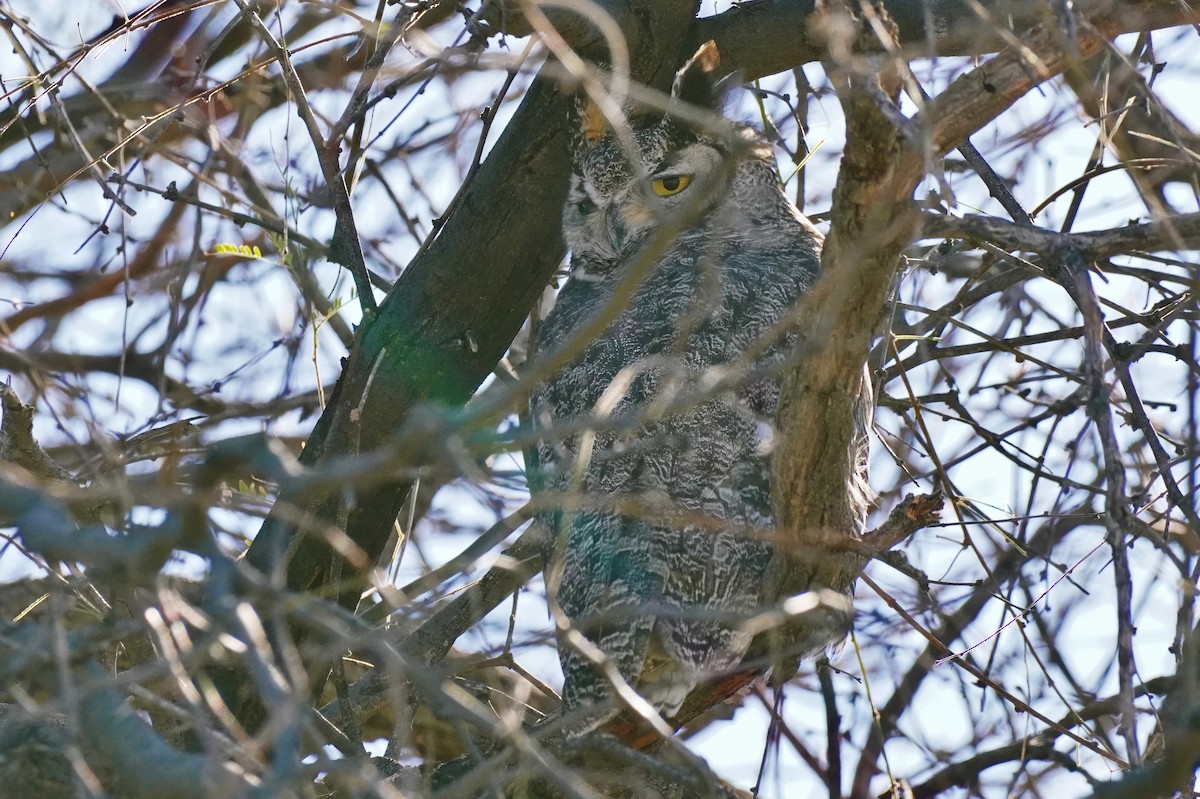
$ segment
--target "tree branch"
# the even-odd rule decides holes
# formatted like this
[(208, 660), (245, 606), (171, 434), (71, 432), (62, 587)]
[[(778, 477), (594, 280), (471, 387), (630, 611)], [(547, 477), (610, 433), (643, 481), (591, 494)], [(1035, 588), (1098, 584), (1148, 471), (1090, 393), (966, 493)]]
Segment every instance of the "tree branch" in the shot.
[(1099, 259), (1121, 254), (1170, 250), (1200, 250), (1200, 213), (1189, 213), (1144, 223), (1130, 224), (1124, 227), (1078, 233), (1062, 233), (1035, 226), (1022, 226), (994, 217), (971, 215), (957, 217), (941, 214), (923, 214), (922, 235), (927, 238), (947, 237), (982, 240), (1014, 252), (1048, 252), (1065, 244), (1074, 248), (1087, 258)]
[[(827, 56), (822, 40), (811, 32), (811, 19), (817, 0), (748, 0), (718, 15), (697, 20), (688, 39), (691, 51), (708, 39), (715, 39), (722, 55), (722, 65), (741, 71), (748, 80), (780, 72)], [(887, 0), (881, 4), (898, 27), (898, 42), (907, 58), (980, 55), (1000, 50), (1013, 42), (1013, 34), (1045, 22), (1045, 3), (1028, 0), (984, 0), (978, 5), (987, 9), (993, 18), (1004, 20), (1012, 27), (1000, 29), (980, 18), (970, 0)], [(1192, 23), (1200, 21), (1200, 11), (1174, 0), (1142, 0), (1138, 2), (1117, 2), (1113, 0), (1075, 0), (1074, 11), (1079, 18), (1088, 19), (1103, 15), (1108, 36)]]

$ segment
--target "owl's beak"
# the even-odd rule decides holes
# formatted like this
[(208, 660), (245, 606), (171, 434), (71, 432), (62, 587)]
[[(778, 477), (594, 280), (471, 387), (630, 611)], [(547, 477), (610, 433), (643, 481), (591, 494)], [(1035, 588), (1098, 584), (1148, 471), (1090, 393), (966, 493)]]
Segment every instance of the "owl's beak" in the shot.
[(619, 205), (614, 202), (605, 212), (605, 228), (614, 254), (619, 253), (627, 233), (627, 225), (621, 214)]

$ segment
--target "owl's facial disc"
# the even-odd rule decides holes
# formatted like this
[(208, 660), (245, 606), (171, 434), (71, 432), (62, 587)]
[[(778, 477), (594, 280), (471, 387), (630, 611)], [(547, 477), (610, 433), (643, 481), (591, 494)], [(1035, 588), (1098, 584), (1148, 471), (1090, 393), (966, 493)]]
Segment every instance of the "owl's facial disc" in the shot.
[(650, 127), (635, 132), (636, 154), (630, 159), (630, 153), (613, 138), (606, 138), (577, 161), (573, 182), (564, 213), (564, 228), (569, 246), (575, 255), (592, 261), (591, 267), (594, 271), (600, 262), (618, 262), (629, 256), (657, 228), (676, 213), (703, 214), (722, 196), (718, 183), (725, 175), (722, 150), (705, 140), (681, 140), (664, 127)]

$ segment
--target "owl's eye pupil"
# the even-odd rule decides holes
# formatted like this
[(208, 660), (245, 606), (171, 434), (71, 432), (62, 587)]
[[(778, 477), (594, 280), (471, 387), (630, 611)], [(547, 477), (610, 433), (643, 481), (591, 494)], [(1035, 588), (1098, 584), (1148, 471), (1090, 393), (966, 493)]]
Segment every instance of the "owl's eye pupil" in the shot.
[(662, 178), (662, 186), (669, 191), (675, 191), (679, 189), (681, 181), (678, 176), (673, 176), (669, 177)]
[(582, 214), (588, 214), (596, 208), (595, 204), (589, 198), (585, 198), (578, 201), (576, 205), (577, 210)]

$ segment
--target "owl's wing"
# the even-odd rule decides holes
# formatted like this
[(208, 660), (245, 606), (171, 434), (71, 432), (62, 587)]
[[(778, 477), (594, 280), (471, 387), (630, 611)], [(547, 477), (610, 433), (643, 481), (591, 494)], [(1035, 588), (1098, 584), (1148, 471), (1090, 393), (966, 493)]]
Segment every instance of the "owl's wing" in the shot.
[[(554, 501), (572, 500), (561, 509), (542, 514), (550, 534), (545, 552), (547, 580), (551, 601), (557, 603), (569, 623), (610, 659), (622, 678), (635, 686), (646, 655), (655, 621), (646, 608), (661, 605), (665, 582), (660, 556), (651, 550), (655, 544), (645, 521), (617, 515), (610, 509), (595, 506), (628, 493), (646, 459), (635, 453), (613, 458), (611, 433), (596, 434), (581, 481), (574, 474), (580, 435), (554, 430), (556, 424), (570, 423), (591, 413), (598, 397), (620, 367), (605, 350), (603, 338), (589, 348), (589, 358), (566, 367), (531, 395), (532, 420), (544, 431), (538, 446), (536, 469), (530, 469), (530, 490)], [(592, 705), (612, 706), (610, 681), (601, 671), (560, 635), (559, 657), (564, 671), (564, 706), (569, 711)], [(568, 340), (588, 307), (595, 304), (593, 286), (571, 282), (560, 293), (558, 307), (541, 329), (540, 346), (550, 349)]]
[[(665, 581), (660, 558), (653, 553), (654, 538), (646, 522), (625, 519), (609, 514), (586, 510), (560, 517), (570, 556), (565, 559), (557, 593), (558, 603), (575, 628), (610, 658), (622, 678), (634, 685), (642, 670), (655, 621), (645, 608), (658, 604), (663, 594)], [(568, 710), (587, 705), (604, 703), (609, 697), (611, 687), (607, 678), (570, 644), (559, 649), (566, 680), (564, 702)]]

